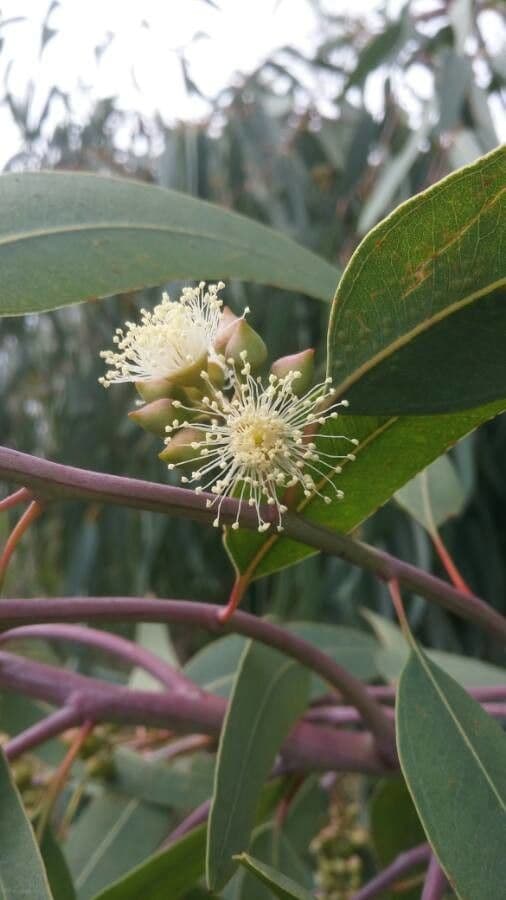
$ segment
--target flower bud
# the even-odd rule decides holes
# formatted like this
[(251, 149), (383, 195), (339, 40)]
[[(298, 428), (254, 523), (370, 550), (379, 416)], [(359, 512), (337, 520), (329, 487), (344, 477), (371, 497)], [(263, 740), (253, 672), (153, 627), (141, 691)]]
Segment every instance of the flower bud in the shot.
[(162, 437), (166, 436), (166, 426), (170, 424), (180, 415), (180, 411), (174, 407), (173, 400), (164, 398), (160, 398), (144, 405), (132, 411), (128, 414), (130, 419), (147, 431)]
[(215, 350), (219, 353), (223, 353), (227, 342), (230, 336), (232, 327), (240, 318), (226, 305), (222, 310), (221, 320), (218, 329), (214, 344)]
[(225, 375), (224, 371), (223, 366), (216, 362), (209, 361), (207, 367), (207, 371), (211, 382), (214, 387), (218, 388), (222, 388), (224, 384), (225, 380)]
[(163, 379), (154, 379), (147, 381), (139, 381), (135, 382), (135, 386), (141, 398), (147, 403), (163, 398), (168, 398), (172, 396), (172, 385), (170, 381)]
[(193, 444), (201, 441), (201, 432), (197, 429), (189, 427), (182, 427), (167, 439), (167, 444), (164, 450), (159, 453), (159, 458), (163, 461), (169, 464), (169, 468), (188, 461), (193, 458), (198, 454), (198, 450)]
[(279, 378), (283, 378), (290, 372), (299, 372), (301, 376), (293, 382), (293, 391), (297, 396), (301, 396), (311, 387), (314, 377), (314, 349), (309, 348), (298, 353), (285, 356), (274, 361), (271, 367), (270, 371)]
[(264, 363), (267, 357), (267, 349), (263, 340), (251, 327), (242, 317), (232, 327), (231, 332), (224, 351), (227, 361), (232, 359), (235, 364), (239, 365), (243, 363), (245, 354), (252, 369), (256, 369)]

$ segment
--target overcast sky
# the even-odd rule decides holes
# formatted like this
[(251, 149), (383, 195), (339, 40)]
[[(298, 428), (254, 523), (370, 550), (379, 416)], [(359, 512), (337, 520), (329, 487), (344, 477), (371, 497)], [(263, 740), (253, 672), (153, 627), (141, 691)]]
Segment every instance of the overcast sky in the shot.
[[(185, 47), (192, 77), (209, 97), (229, 83), (235, 72), (248, 73), (275, 49), (287, 43), (309, 53), (315, 41), (317, 21), (308, 0), (217, 0), (218, 9), (203, 0), (144, 0), (137, 2), (122, 0), (62, 0), (52, 13), (48, 24), (58, 32), (40, 56), (41, 27), (51, 0), (1, 0), (2, 18), (21, 17), (25, 20), (2, 29), (5, 44), (0, 59), (0, 80), (4, 76), (6, 64), (10, 63), (9, 84), (14, 94), (22, 96), (31, 77), (36, 85), (36, 108), (42, 105), (52, 84), (72, 94), (74, 111), (85, 113), (91, 99), (116, 95), (122, 108), (137, 110), (148, 115), (158, 111), (168, 124), (182, 118), (200, 117), (208, 108), (198, 97), (188, 95), (184, 85), (177, 51)], [(19, 149), (18, 139), (7, 109), (0, 109), (0, 166)], [(373, 12), (378, 0), (353, 0), (353, 13)], [(114, 34), (114, 39), (98, 63), (94, 49), (107, 41), (108, 32)], [(327, 8), (342, 10), (348, 6), (346, 0), (327, 0)], [(403, 0), (390, 0), (393, 14), (402, 6)], [(88, 100), (82, 86), (93, 87)], [(191, 43), (199, 32), (207, 35)]]
[[(85, 116), (90, 105), (100, 97), (117, 96), (119, 107), (149, 115), (158, 112), (167, 123), (205, 115), (208, 108), (198, 97), (187, 95), (177, 52), (185, 47), (191, 75), (206, 95), (213, 96), (230, 82), (236, 72), (248, 73), (275, 49), (287, 44), (309, 53), (316, 38), (317, 21), (308, 0), (215, 0), (219, 10), (204, 0), (143, 0), (137, 3), (120, 0), (60, 0), (48, 22), (57, 32), (40, 55), (41, 28), (51, 0), (0, 0), (3, 18), (20, 17), (24, 20), (6, 27), (1, 31), (5, 42), (0, 58), (0, 83), (9, 64), (9, 86), (16, 96), (23, 96), (30, 78), (36, 86), (35, 109), (41, 108), (52, 85), (72, 94), (73, 116)], [(20, 149), (18, 135), (7, 109), (0, 107), (0, 168)], [(351, 12), (373, 14), (381, 0), (353, 0)], [(350, 0), (325, 0), (325, 7), (334, 11), (350, 11)], [(114, 34), (114, 39), (98, 62), (95, 53), (96, 47), (106, 43), (108, 34)], [(404, 0), (389, 0), (389, 14), (395, 18), (404, 4)], [(199, 33), (208, 35), (193, 41)]]

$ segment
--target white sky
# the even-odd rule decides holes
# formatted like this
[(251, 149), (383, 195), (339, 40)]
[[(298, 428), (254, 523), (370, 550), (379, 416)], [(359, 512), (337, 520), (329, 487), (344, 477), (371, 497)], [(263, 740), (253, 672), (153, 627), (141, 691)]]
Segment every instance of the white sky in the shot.
[[(36, 84), (36, 95), (41, 105), (53, 83), (73, 94), (74, 106), (84, 114), (88, 104), (85, 94), (78, 91), (81, 86), (92, 87), (91, 99), (116, 95), (122, 108), (137, 110), (148, 115), (158, 110), (167, 123), (206, 114), (207, 105), (195, 96), (189, 97), (184, 86), (177, 50), (187, 46), (198, 32), (206, 32), (210, 38), (200, 38), (187, 52), (191, 75), (204, 92), (211, 96), (229, 83), (235, 72), (249, 72), (275, 48), (288, 44), (310, 51), (315, 33), (316, 21), (309, 3), (303, 0), (218, 0), (219, 11), (202, 0), (144, 0), (140, 3), (125, 0), (64, 0), (52, 13), (49, 24), (60, 32), (48, 44), (41, 58), (39, 54), (41, 27), (49, 5), (49, 0), (1, 0), (2, 17), (24, 16), (27, 20), (4, 28), (5, 48), (0, 57), (0, 80), (5, 70), (5, 60), (12, 60), (9, 83), (15, 95), (22, 95), (30, 76)], [(15, 129), (9, 126), (9, 112), (0, 108), (0, 166), (19, 149)], [(116, 36), (98, 64), (93, 49), (104, 42), (109, 31)], [(371, 0), (354, 0), (354, 8), (370, 9), (376, 4)]]
[[(216, 0), (219, 10), (202, 0), (86, 0), (62, 0), (52, 13), (49, 24), (58, 31), (40, 56), (41, 25), (46, 15), (50, 0), (0, 0), (3, 18), (24, 17), (24, 21), (4, 28), (1, 33), (6, 43), (0, 55), (0, 84), (4, 78), (6, 63), (10, 60), (9, 83), (14, 95), (22, 97), (31, 78), (35, 85), (35, 108), (40, 110), (51, 87), (55, 85), (72, 95), (73, 115), (85, 118), (87, 111), (97, 99), (116, 95), (120, 108), (138, 111), (148, 116), (158, 111), (166, 123), (205, 115), (209, 108), (203, 101), (186, 93), (177, 51), (185, 47), (191, 76), (206, 94), (213, 96), (230, 82), (236, 72), (248, 73), (275, 49), (288, 44), (310, 54), (316, 37), (317, 22), (308, 0)], [(18, 135), (7, 109), (0, 107), (0, 170), (8, 159), (20, 150)], [(353, 15), (373, 12), (380, 0), (352, 0)], [(326, 0), (326, 9), (343, 12), (350, 9), (350, 0)], [(107, 39), (108, 32), (114, 33), (114, 39), (97, 64), (94, 50)], [(389, 11), (392, 18), (398, 14), (406, 0), (390, 0)], [(199, 32), (209, 35), (188, 45)], [(58, 114), (64, 115), (63, 104)]]

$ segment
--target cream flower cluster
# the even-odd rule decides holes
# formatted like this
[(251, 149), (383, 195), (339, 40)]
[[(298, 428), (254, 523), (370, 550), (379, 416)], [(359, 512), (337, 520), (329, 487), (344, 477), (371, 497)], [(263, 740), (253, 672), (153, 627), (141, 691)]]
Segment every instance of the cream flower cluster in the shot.
[[(348, 405), (345, 399), (335, 403), (330, 378), (302, 393), (296, 389), (302, 372), (290, 370), (280, 375), (270, 374), (266, 382), (253, 375), (247, 349), (234, 359), (217, 354), (215, 346), (232, 325), (226, 318), (218, 294), (224, 286), (222, 282), (207, 287), (202, 281), (197, 288), (184, 288), (179, 301), (173, 303), (165, 293), (162, 301), (151, 313), (142, 309), (140, 325), (129, 322), (115, 336), (116, 351), (103, 351), (101, 355), (110, 368), (100, 380), (105, 387), (118, 382), (154, 382), (162, 380), (177, 387), (161, 405), (170, 412), (164, 422), (169, 470), (179, 466), (190, 466), (190, 472), (181, 478), (182, 482), (193, 486), (198, 494), (207, 491), (216, 496), (207, 499), (207, 507), (217, 509), (213, 525), (219, 527), (222, 504), (226, 497), (235, 497), (239, 502), (233, 529), (239, 528), (241, 511), (244, 505), (255, 508), (260, 533), (271, 527), (262, 510), (264, 504), (275, 508), (276, 527), (281, 532), (283, 514), (287, 509), (282, 497), (285, 491), (298, 486), (306, 497), (317, 495), (328, 503), (343, 496), (330, 476), (340, 472), (339, 459), (354, 459), (353, 452), (341, 455), (334, 452), (334, 441), (341, 440), (356, 445), (356, 441), (326, 428), (325, 434), (318, 434), (320, 426), (338, 417), (338, 409)], [(223, 376), (219, 387), (208, 363), (217, 363)], [(197, 383), (193, 373), (191, 385), (184, 378), (196, 365)]]
[[(294, 393), (293, 384), (300, 376), (299, 372), (290, 372), (281, 379), (271, 374), (265, 387), (260, 378), (252, 378), (250, 364), (245, 359), (240, 374), (234, 373), (233, 394), (231, 398), (214, 387), (207, 373), (201, 373), (209, 389), (197, 409), (203, 420), (191, 423), (191, 429), (202, 433), (202, 440), (192, 440), (189, 446), (197, 455), (186, 463), (198, 462), (199, 466), (181, 479), (183, 483), (196, 485), (195, 492), (211, 491), (217, 497), (207, 500), (207, 508), (217, 507), (213, 526), (219, 527), (221, 506), (225, 497), (236, 497), (239, 501), (237, 515), (231, 528), (238, 529), (243, 502), (256, 509), (259, 532), (267, 530), (271, 524), (262, 517), (262, 502), (275, 506), (277, 513), (277, 530), (282, 531), (282, 514), (288, 509), (278, 497), (284, 490), (299, 485), (306, 497), (316, 494), (329, 504), (332, 499), (328, 494), (322, 494), (320, 488), (328, 485), (337, 500), (343, 496), (326, 473), (342, 471), (335, 464), (336, 459), (355, 459), (352, 453), (340, 456), (317, 449), (315, 441), (305, 441), (305, 429), (338, 418), (337, 408), (348, 406), (345, 400), (327, 406), (334, 392), (329, 387), (331, 379), (310, 389), (301, 398)], [(177, 422), (167, 426), (167, 445), (172, 439), (169, 434), (180, 427)], [(174, 406), (188, 410), (181, 402), (175, 401)], [(326, 438), (333, 440), (338, 436), (328, 434)], [(190, 423), (186, 421), (181, 426), (188, 427)]]
[(118, 328), (112, 341), (117, 345), (117, 352), (106, 350), (100, 354), (110, 368), (100, 382), (106, 388), (112, 383), (129, 382), (148, 382), (161, 379), (171, 379), (198, 363), (203, 365), (207, 356), (215, 354), (213, 348), (222, 316), (222, 303), (217, 294), (224, 286), (223, 282), (211, 285), (205, 291), (205, 283), (201, 282), (197, 288), (184, 287), (179, 302), (173, 302), (167, 294), (163, 293), (162, 302), (151, 312), (141, 309), (141, 324), (127, 322), (124, 329)]

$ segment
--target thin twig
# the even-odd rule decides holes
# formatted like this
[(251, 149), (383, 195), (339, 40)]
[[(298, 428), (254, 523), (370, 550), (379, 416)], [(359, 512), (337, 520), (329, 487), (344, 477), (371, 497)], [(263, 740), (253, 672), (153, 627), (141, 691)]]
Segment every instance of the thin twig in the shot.
[(33, 500), (29, 505), (16, 524), (9, 536), (5, 544), (3, 551), (0, 556), (0, 589), (1, 589), (5, 576), (9, 562), (19, 542), (30, 526), (41, 514), (43, 510), (43, 506), (39, 501)]
[(73, 764), (81, 749), (93, 728), (93, 722), (85, 722), (77, 732), (65, 756), (57, 768), (46, 791), (40, 816), (37, 823), (36, 837), (41, 844), (47, 826), (56, 802), (66, 782)]
[(69, 706), (54, 712), (39, 722), (12, 738), (4, 745), (3, 749), (6, 756), (11, 761), (52, 738), (60, 735), (67, 730), (80, 724), (79, 711)]
[(413, 868), (426, 862), (430, 859), (431, 851), (428, 844), (424, 843), (399, 855), (395, 860), (378, 875), (370, 881), (356, 893), (352, 896), (351, 900), (370, 900), (382, 893)]
[(432, 853), (430, 860), (421, 896), (421, 900), (441, 900), (445, 892), (448, 883), (445, 875), (439, 864), (436, 856)]
[(77, 625), (59, 624), (36, 624), (16, 628), (0, 634), (0, 645), (10, 641), (30, 639), (60, 640), (88, 645), (97, 648), (134, 666), (144, 669), (166, 687), (173, 690), (181, 690), (193, 693), (199, 693), (199, 688), (183, 674), (144, 648), (120, 636)]
[(20, 504), (21, 503), (32, 499), (31, 492), (25, 488), (21, 488), (12, 494), (1, 500), (0, 501), (0, 512), (6, 511)]

